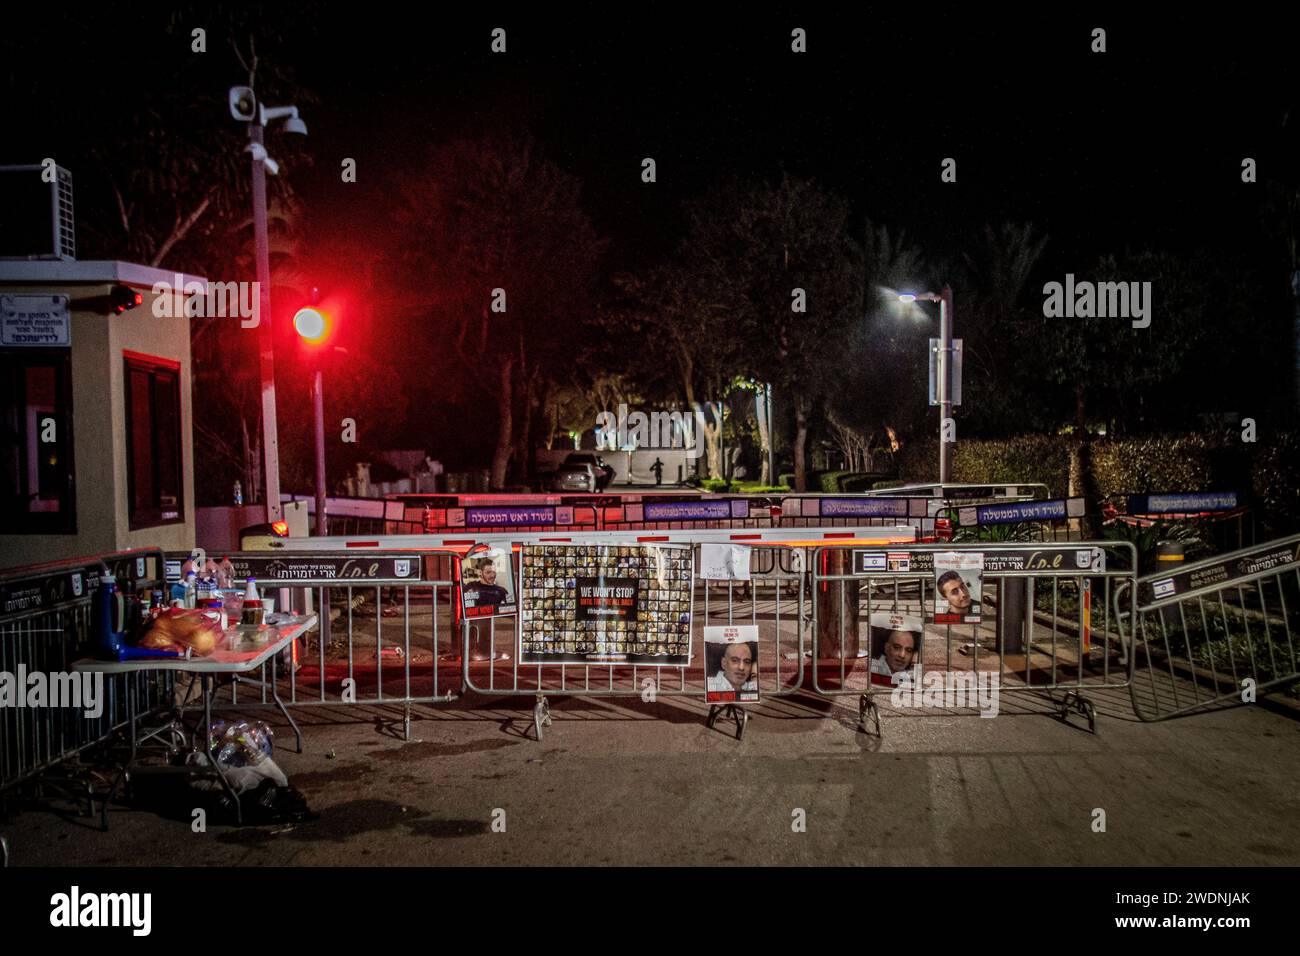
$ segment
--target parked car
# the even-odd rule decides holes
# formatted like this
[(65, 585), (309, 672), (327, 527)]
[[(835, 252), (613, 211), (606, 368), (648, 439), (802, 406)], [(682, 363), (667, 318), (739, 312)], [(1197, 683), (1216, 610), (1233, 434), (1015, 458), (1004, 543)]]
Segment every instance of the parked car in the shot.
[(593, 493), (604, 490), (611, 482), (616, 471), (604, 462), (601, 457), (592, 453), (578, 453), (569, 454), (551, 478), (551, 489), (557, 491), (582, 491)]

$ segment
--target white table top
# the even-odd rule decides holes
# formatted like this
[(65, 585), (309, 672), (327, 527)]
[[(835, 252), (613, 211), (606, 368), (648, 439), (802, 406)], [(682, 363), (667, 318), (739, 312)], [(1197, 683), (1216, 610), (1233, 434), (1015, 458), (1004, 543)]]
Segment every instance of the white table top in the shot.
[(72, 663), (72, 670), (84, 672), (123, 673), (142, 671), (185, 671), (195, 673), (237, 674), (257, 669), (291, 642), (316, 624), (318, 618), (314, 614), (294, 617), (282, 624), (265, 628), (263, 632), (267, 637), (266, 643), (253, 648), (234, 650), (230, 647), (231, 642), (240, 638), (239, 629), (234, 627), (227, 629), (210, 654), (193, 656), (189, 658), (165, 657), (115, 661), (86, 658)]

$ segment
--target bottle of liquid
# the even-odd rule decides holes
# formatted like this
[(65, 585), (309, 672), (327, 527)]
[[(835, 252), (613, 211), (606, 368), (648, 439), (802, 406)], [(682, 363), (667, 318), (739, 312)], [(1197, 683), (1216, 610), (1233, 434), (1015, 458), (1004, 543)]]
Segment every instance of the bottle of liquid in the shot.
[(235, 506), (243, 506), (243, 494), (241, 482), (236, 480), (233, 487), (233, 497)]
[(217, 567), (217, 575), (218, 587), (224, 589), (234, 588), (234, 578), (235, 572), (234, 567), (228, 556), (223, 556)]
[(184, 586), (184, 594), (182, 600), (183, 608), (192, 609), (197, 606), (197, 591), (196, 574), (192, 569), (185, 577)]
[(243, 600), (240, 625), (244, 627), (253, 628), (260, 628), (264, 621), (264, 608), (253, 577), (248, 577)]
[(115, 577), (111, 574), (105, 574), (100, 577), (100, 584), (93, 598), (93, 621), (96, 634), (96, 641), (101, 652), (109, 659), (117, 659), (118, 651), (124, 644), (124, 608), (122, 595), (118, 591)]

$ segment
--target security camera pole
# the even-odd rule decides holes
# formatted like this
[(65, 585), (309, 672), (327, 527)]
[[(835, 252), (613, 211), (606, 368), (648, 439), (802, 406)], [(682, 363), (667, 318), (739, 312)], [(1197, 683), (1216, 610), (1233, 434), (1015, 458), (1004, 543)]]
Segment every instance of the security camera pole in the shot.
[(278, 440), (271, 308), (270, 303), (270, 276), (265, 174), (268, 165), (274, 175), (279, 168), (268, 155), (264, 145), (264, 128), (269, 120), (284, 119), (284, 130), (305, 135), (307, 131), (294, 106), (269, 109), (257, 102), (251, 88), (237, 87), (230, 90), (230, 110), (235, 119), (248, 122), (250, 143), (248, 150), (252, 158), (252, 190), (256, 272), (259, 300), (259, 357), (262, 399), (262, 421), (267, 523), (282, 518), (278, 453)]
[(269, 250), (266, 198), (265, 163), (266, 152), (263, 146), (264, 130), (260, 123), (249, 123), (249, 135), (252, 146), (252, 190), (256, 270), (259, 300), (259, 351), (262, 403), (263, 441), (267, 523), (282, 518), (278, 456), (278, 441), (270, 287)]

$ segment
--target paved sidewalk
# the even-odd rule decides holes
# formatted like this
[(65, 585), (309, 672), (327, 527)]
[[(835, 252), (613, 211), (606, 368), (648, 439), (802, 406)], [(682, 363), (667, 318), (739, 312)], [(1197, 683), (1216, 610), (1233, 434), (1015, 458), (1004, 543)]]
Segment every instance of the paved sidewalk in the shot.
[[(531, 728), (530, 701), (477, 701), (417, 710), (410, 743), (400, 740), (400, 710), (363, 707), (303, 711), (305, 755), (278, 748), (276, 759), (321, 817), (313, 822), (277, 827), (210, 827), (206, 834), (193, 834), (187, 821), (115, 808), (110, 832), (102, 834), (90, 820), (28, 810), (0, 828), (10, 838), (13, 865), (231, 864), (242, 865), (454, 864), (841, 864), (1298, 865), (1300, 857), (1300, 722), (1253, 705), (1157, 724), (1138, 723), (1123, 692), (1099, 693), (1099, 735), (1050, 717), (1042, 699), (1004, 695), (997, 719), (941, 712), (882, 712), (883, 741), (856, 732), (852, 697), (838, 705), (807, 697), (767, 701), (754, 712), (743, 743), (703, 726), (704, 705), (696, 700), (627, 701), (559, 700), (542, 744), (520, 735)], [(491, 832), (494, 808), (505, 810), (506, 832)], [(1094, 808), (1105, 810), (1106, 833), (1093, 832)], [(791, 832), (799, 809), (806, 812), (806, 833)], [(288, 744), (287, 728), (277, 725), (278, 741)]]

